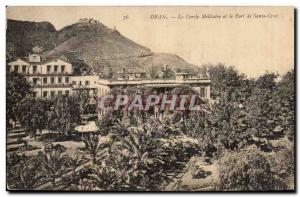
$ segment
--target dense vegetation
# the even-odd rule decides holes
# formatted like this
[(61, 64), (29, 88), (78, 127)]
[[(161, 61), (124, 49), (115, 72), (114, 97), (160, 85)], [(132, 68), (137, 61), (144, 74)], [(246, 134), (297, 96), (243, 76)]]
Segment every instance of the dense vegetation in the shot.
[[(34, 156), (26, 156), (19, 153), (8, 154), (8, 187), (14, 189), (32, 189), (48, 181), (50, 185), (45, 188), (51, 189), (94, 190), (133, 190), (154, 191), (163, 190), (168, 183), (174, 180), (182, 173), (190, 158), (196, 155), (203, 157), (204, 161), (208, 163), (218, 163), (220, 169), (218, 182), (212, 183), (214, 190), (258, 190), (262, 191), (292, 189), (294, 174), (294, 134), (295, 112), (294, 71), (287, 72), (280, 80), (275, 73), (268, 73), (256, 79), (250, 79), (238, 73), (234, 68), (219, 65), (209, 68), (212, 84), (212, 102), (208, 104), (202, 104), (201, 110), (189, 112), (183, 116), (178, 113), (165, 112), (156, 117), (150, 112), (128, 113), (124, 111), (120, 111), (107, 115), (98, 122), (99, 132), (95, 135), (85, 136), (83, 140), (85, 147), (76, 155), (69, 155), (65, 153), (65, 148), (54, 144), (55, 140)], [(33, 134), (45, 128), (65, 135), (74, 136), (74, 126), (79, 124), (80, 104), (71, 98), (58, 98), (54, 101), (29, 101), (25, 99), (19, 103), (20, 115), (19, 119), (28, 132)], [(128, 89), (129, 93), (133, 95), (145, 90), (143, 88), (138, 90)], [(193, 91), (186, 87), (176, 91)], [(103, 137), (107, 140), (100, 140), (99, 136)], [(122, 89), (114, 89), (116, 93)], [(182, 137), (189, 139), (184, 141)]]

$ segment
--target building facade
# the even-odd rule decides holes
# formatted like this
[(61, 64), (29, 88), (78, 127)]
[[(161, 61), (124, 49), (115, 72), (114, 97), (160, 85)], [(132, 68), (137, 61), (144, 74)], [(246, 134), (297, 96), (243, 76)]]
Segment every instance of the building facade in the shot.
[(18, 59), (14, 61), (8, 63), (8, 70), (11, 72), (15, 72), (23, 74), (28, 82), (32, 85), (34, 94), (33, 95), (34, 97), (45, 98), (54, 97), (57, 95), (70, 95), (72, 90), (71, 76), (72, 74), (72, 64), (64, 60), (58, 59), (59, 58), (46, 61), (42, 61), (41, 55), (33, 54), (29, 54), (28, 60)]
[[(58, 95), (65, 95), (67, 96), (78, 93), (87, 92), (91, 99), (91, 103), (97, 103), (102, 96), (110, 94), (111, 90), (115, 87), (140, 87), (138, 86), (150, 87), (165, 92), (181, 86), (187, 85), (193, 88), (198, 93), (200, 98), (205, 101), (210, 101), (210, 89), (211, 81), (208, 73), (204, 77), (200, 77), (194, 74), (188, 73), (177, 73), (175, 79), (150, 79), (146, 77), (146, 73), (123, 69), (115, 74), (113, 79), (105, 79), (101, 78), (97, 75), (77, 76), (73, 76), (72, 64), (67, 61), (58, 58), (46, 61), (42, 61), (42, 57), (36, 54), (30, 54), (27, 60), (17, 59), (8, 63), (8, 71), (15, 72), (23, 74), (28, 82), (32, 85), (34, 93), (33, 97), (42, 98), (52, 98)], [(104, 113), (99, 111), (99, 117)]]
[(97, 82), (98, 82), (99, 77), (95, 75), (88, 75), (84, 76), (72, 76), (71, 81), (72, 79), (72, 94), (79, 94), (83, 92), (89, 93), (88, 94), (90, 98), (90, 102), (93, 103), (97, 102), (98, 90)]
[[(123, 80), (113, 80), (99, 79), (97, 84), (98, 90), (98, 100), (105, 95), (108, 95), (114, 87), (124, 87), (122, 88), (131, 87), (137, 87), (142, 86), (147, 87), (151, 87), (155, 89), (162, 89), (165, 91), (171, 90), (177, 87), (181, 87), (185, 85), (189, 86), (199, 94), (199, 96), (203, 101), (208, 102), (210, 101), (210, 89), (211, 81), (209, 77), (199, 78), (191, 74), (187, 73), (178, 73), (175, 79), (145, 79)], [(98, 110), (98, 117), (101, 118), (105, 114), (109, 112), (109, 109)]]

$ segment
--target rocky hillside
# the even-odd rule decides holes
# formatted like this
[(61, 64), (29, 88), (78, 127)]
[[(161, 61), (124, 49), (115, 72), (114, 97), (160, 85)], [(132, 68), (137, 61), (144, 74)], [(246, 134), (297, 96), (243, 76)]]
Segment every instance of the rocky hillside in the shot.
[(6, 41), (8, 43), (13, 43), (16, 49), (16, 54), (18, 57), (22, 57), (27, 55), (31, 51), (34, 46), (42, 46), (46, 48), (47, 49), (54, 48), (54, 42), (55, 38), (56, 30), (52, 24), (48, 22), (34, 22), (24, 21), (10, 20), (10, 18), (7, 22)]
[(166, 64), (175, 69), (178, 68), (191, 68), (195, 67), (176, 55), (172, 54), (168, 54), (154, 53), (149, 49), (134, 42), (121, 35), (118, 31), (110, 29), (104, 25), (98, 22), (94, 23), (77, 23), (67, 26), (57, 32), (51, 23), (45, 22), (39, 22), (39, 23), (23, 21), (7, 20), (7, 41), (14, 43), (17, 48), (17, 56), (24, 56), (29, 53), (34, 46), (38, 46), (43, 49), (43, 56), (46, 58), (61, 57), (65, 57), (73, 63), (82, 62), (97, 71), (100, 67), (109, 66), (114, 70), (118, 70), (122, 67), (131, 67), (143, 68), (147, 70), (154, 67), (161, 67)]

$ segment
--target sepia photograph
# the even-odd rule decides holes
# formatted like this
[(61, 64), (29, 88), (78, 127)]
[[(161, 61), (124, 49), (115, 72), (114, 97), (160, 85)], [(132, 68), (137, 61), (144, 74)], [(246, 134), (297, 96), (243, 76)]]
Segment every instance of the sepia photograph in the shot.
[(84, 192), (296, 192), (296, 164), (295, 81), (295, 8), (287, 6), (115, 6), (6, 6), (6, 190), (12, 192), (52, 191)]

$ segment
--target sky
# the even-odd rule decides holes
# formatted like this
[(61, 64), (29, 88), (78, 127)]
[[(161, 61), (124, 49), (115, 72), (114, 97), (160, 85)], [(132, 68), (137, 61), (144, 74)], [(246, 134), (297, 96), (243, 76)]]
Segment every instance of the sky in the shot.
[(222, 63), (228, 66), (235, 66), (240, 72), (245, 74), (250, 77), (256, 77), (267, 71), (282, 74), (294, 68), (294, 11), (292, 7), (181, 7), (99, 7), (95, 6), (83, 7), (42, 7), (32, 6), (30, 7), (8, 7), (6, 14), (8, 19), (40, 22), (45, 21), (51, 22), (57, 30), (76, 22), (81, 18), (94, 18), (110, 28), (116, 28), (121, 34), (137, 43), (150, 49), (154, 52), (176, 54), (184, 59), (188, 62), (200, 66), (202, 65)]

